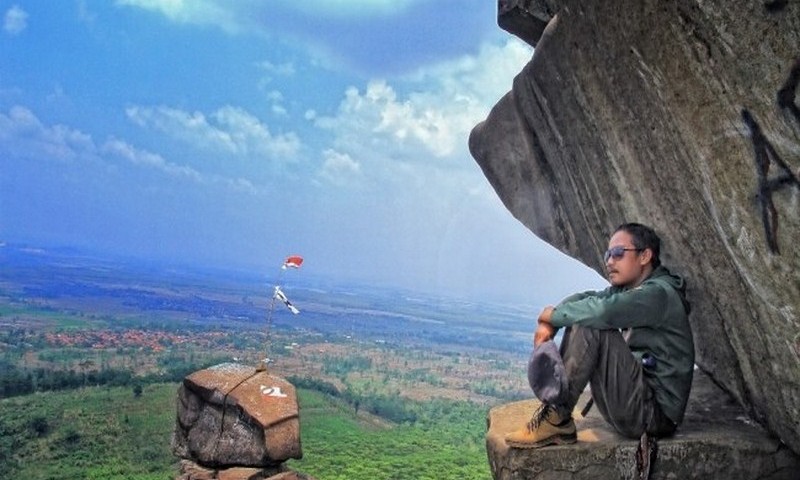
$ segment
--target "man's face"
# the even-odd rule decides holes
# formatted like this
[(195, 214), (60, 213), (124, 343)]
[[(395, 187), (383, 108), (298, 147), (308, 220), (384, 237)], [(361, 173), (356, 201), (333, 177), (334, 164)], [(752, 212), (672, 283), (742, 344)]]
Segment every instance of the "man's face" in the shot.
[(643, 255), (643, 251), (636, 250), (632, 236), (628, 233), (624, 231), (618, 231), (611, 238), (608, 245), (610, 254), (607, 254), (606, 265), (608, 278), (612, 285), (622, 287), (635, 285), (642, 281), (646, 266), (649, 262), (649, 255)]

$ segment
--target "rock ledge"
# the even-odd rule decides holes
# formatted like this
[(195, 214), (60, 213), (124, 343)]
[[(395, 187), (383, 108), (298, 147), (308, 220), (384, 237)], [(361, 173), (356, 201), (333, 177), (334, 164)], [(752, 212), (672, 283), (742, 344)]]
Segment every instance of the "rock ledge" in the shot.
[[(800, 458), (775, 438), (770, 436), (759, 426), (750, 421), (742, 411), (704, 375), (698, 374), (693, 385), (693, 391), (684, 423), (673, 438), (658, 440), (658, 454), (650, 476), (650, 480), (667, 479), (698, 479), (787, 480), (796, 479), (800, 466)], [(487, 452), (494, 480), (562, 479), (585, 480), (603, 478), (637, 479), (635, 455), (639, 441), (623, 438), (610, 429), (594, 408), (584, 419), (576, 410), (574, 414), (578, 431), (578, 443), (574, 445), (547, 447), (535, 450), (510, 449), (504, 442), (505, 434), (522, 426), (539, 403), (536, 399), (502, 405), (494, 408), (488, 414)]]

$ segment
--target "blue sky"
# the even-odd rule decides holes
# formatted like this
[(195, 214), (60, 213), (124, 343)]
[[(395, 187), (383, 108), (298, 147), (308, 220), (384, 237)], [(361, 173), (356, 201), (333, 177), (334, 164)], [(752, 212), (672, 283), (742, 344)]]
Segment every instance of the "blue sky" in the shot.
[(512, 78), (531, 57), (532, 49), (496, 27), (496, 2), (485, 0), (238, 0), (91, 0), (32, 1), (0, 2), (0, 240), (52, 246), (73, 246), (161, 261), (240, 268), (271, 273), (287, 254), (303, 254), (309, 274), (450, 294), (530, 302), (558, 298), (576, 289), (603, 286), (598, 276), (539, 241), (507, 212), (467, 151), (468, 132), (511, 87)]

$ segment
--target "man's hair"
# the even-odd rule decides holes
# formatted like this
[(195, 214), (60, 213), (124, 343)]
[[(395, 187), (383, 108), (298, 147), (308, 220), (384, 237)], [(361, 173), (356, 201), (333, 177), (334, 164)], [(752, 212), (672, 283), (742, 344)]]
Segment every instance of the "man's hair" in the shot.
[(631, 235), (634, 247), (641, 250), (650, 249), (652, 253), (652, 258), (651, 263), (654, 269), (661, 265), (660, 256), (660, 252), (661, 240), (652, 228), (646, 226), (638, 223), (626, 223), (619, 226), (614, 233), (624, 231)]

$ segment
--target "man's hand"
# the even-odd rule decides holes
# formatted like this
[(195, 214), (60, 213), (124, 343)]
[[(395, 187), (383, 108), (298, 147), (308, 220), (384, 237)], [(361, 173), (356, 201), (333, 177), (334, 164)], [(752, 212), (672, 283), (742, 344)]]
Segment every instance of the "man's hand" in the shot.
[(538, 322), (539, 324), (544, 323), (551, 324), (551, 317), (554, 310), (554, 307), (550, 306), (548, 306), (543, 309), (538, 318)]
[(557, 330), (550, 322), (553, 310), (554, 310), (552, 306), (548, 306), (543, 309), (539, 316), (537, 328), (534, 335), (534, 347), (535, 347), (553, 338)]

